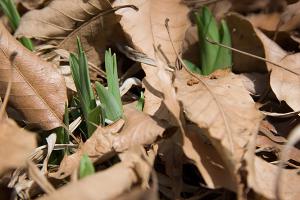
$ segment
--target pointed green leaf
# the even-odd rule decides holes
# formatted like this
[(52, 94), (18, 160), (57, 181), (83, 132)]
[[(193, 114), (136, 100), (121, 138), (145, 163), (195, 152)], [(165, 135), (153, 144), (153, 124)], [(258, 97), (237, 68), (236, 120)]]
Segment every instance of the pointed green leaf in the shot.
[(200, 68), (193, 63), (187, 60), (183, 60), (185, 65), (186, 65), (191, 72), (199, 74), (202, 74), (202, 72)]
[(140, 111), (143, 111), (144, 105), (144, 101), (145, 101), (144, 97), (144, 93), (142, 91), (140, 97), (136, 106), (136, 109)]
[(91, 175), (95, 173), (95, 169), (93, 165), (93, 164), (88, 156), (89, 155), (84, 154), (81, 159), (80, 161), (79, 174), (79, 178), (81, 179), (87, 176)]
[[(217, 59), (215, 65), (215, 69), (221, 69), (228, 68), (232, 66), (232, 51), (229, 49), (222, 47), (220, 47), (219, 50)], [(231, 47), (231, 38), (229, 29), (227, 25), (226, 21), (222, 20), (221, 23), (220, 31), (221, 33), (221, 44)]]
[(108, 86), (108, 90), (115, 98), (116, 102), (117, 102), (120, 109), (121, 111), (122, 109), (122, 105), (120, 92), (119, 88), (119, 84), (117, 68), (117, 64), (116, 55), (111, 53), (111, 49), (109, 49), (109, 50), (105, 52), (105, 66), (107, 78)]
[(98, 82), (96, 82), (96, 90), (101, 102), (101, 105), (105, 113), (106, 118), (112, 121), (115, 121), (121, 118), (122, 118), (123, 113), (120, 109), (119, 105), (114, 96), (103, 86)]
[(204, 75), (207, 75), (211, 73), (214, 69), (214, 67), (215, 61), (218, 55), (218, 51), (219, 47), (210, 43), (205, 39), (208, 38), (211, 40), (218, 42), (220, 41), (219, 31), (217, 23), (213, 15), (207, 7), (203, 7), (200, 12), (196, 14), (196, 21), (198, 29), (199, 41), (200, 48), (201, 54), (201, 70)]
[(88, 114), (86, 124), (87, 122), (88, 133), (88, 137), (90, 137), (97, 128), (97, 125), (99, 125), (101, 121), (101, 108), (102, 107), (98, 106), (97, 107), (90, 111)]

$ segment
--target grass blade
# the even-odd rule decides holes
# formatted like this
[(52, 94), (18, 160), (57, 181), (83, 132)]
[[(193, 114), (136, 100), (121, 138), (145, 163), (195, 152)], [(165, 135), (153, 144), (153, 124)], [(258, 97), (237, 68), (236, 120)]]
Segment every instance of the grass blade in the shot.
[(85, 122), (87, 134), (84, 132), (87, 138), (91, 136), (99, 124), (102, 120), (103, 116), (101, 117), (102, 113), (101, 108), (97, 107), (94, 93), (91, 85), (89, 73), (88, 64), (87, 58), (84, 52), (79, 38), (77, 38), (78, 56), (74, 54), (70, 54), (69, 60), (71, 68), (72, 75), (77, 91), (78, 97), (80, 104), (81, 111)]

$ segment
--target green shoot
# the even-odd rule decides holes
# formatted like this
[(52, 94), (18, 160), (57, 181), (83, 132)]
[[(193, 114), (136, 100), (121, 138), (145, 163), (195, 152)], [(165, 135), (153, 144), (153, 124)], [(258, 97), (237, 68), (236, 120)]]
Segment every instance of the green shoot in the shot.
[(97, 126), (101, 120), (101, 108), (96, 105), (96, 101), (91, 84), (89, 74), (87, 58), (82, 48), (79, 38), (77, 38), (78, 56), (71, 53), (69, 60), (71, 68), (72, 74), (77, 91), (80, 105), (82, 112), (84, 120), (86, 123), (87, 133), (89, 138), (96, 129), (95, 123)]
[(91, 175), (95, 173), (95, 169), (92, 162), (89, 157), (85, 154), (84, 154), (81, 159), (80, 161), (79, 174), (79, 178), (81, 179), (87, 176)]
[(108, 91), (113, 95), (119, 106), (120, 110), (122, 109), (122, 104), (120, 92), (119, 87), (119, 82), (118, 78), (117, 65), (116, 54), (113, 54), (112, 56), (111, 49), (109, 49), (109, 50), (105, 52), (105, 68), (107, 77), (108, 87)]
[(196, 13), (196, 19), (198, 31), (200, 50), (201, 65), (201, 69), (197, 69), (197, 68), (193, 63), (189, 62), (186, 63), (190, 70), (197, 73), (201, 73), (203, 75), (208, 75), (218, 69), (222, 69), (227, 68), (232, 66), (232, 55), (231, 50), (226, 49), (216, 45), (211, 44), (207, 40), (207, 38), (213, 41), (223, 44), (227, 46), (231, 46), (231, 38), (229, 30), (226, 21), (222, 20), (220, 28), (218, 28), (218, 25), (212, 13), (207, 7), (203, 7), (200, 12)]
[[(70, 140), (68, 132), (64, 127), (60, 127), (58, 130), (57, 135), (57, 142), (60, 144), (69, 144), (70, 142)], [(68, 129), (69, 125), (69, 114), (67, 105), (65, 105), (64, 122), (65, 125)], [(66, 154), (70, 153), (69, 152), (67, 148), (66, 148), (64, 152)]]
[[(20, 21), (20, 15), (17, 10), (15, 4), (11, 1), (13, 0), (0, 0), (0, 6), (4, 13), (8, 18), (10, 23), (13, 30), (14, 32), (18, 28)], [(34, 50), (34, 48), (31, 40), (27, 38), (23, 37), (20, 40), (21, 43), (28, 49), (32, 51)]]
[(102, 107), (104, 111), (105, 118), (112, 121), (115, 121), (123, 117), (123, 110), (122, 106), (121, 97), (119, 89), (119, 84), (117, 70), (117, 65), (116, 56), (114, 53), (112, 56), (111, 50), (107, 50), (105, 54), (105, 65), (107, 77), (108, 89), (101, 85), (100, 83), (96, 82), (96, 90), (100, 100)]
[(136, 106), (136, 109), (140, 111), (143, 111), (145, 98), (144, 99), (144, 94), (142, 91), (141, 94)]

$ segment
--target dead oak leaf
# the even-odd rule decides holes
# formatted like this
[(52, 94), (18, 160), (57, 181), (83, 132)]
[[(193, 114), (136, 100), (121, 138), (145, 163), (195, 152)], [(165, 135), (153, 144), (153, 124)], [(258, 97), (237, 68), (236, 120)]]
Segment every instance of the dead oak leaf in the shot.
[(278, 45), (257, 29), (255, 29), (256, 34), (260, 39), (263, 45), (265, 53), (266, 59), (267, 59), (279, 65), (285, 67), (283, 68), (279, 67), (269, 63), (266, 63), (269, 70), (271, 70), (270, 84), (272, 89), (279, 101), (284, 101), (295, 111), (300, 111), (300, 101), (299, 103), (300, 95), (300, 77), (299, 79), (300, 73), (300, 53), (290, 54), (282, 49)]
[(109, 1), (88, 0), (90, 1), (78, 0), (71, 1), (67, 0), (54, 0), (44, 8), (39, 10), (33, 10), (26, 13), (21, 19), (20, 24), (15, 33), (15, 37), (26, 37), (49, 41), (56, 46), (57, 49), (64, 49), (75, 53), (77, 49), (76, 42), (76, 37), (80, 38), (89, 61), (96, 65), (100, 65), (102, 61), (102, 56), (104, 55), (105, 47), (107, 40), (106, 36), (111, 31), (113, 26), (117, 22), (113, 22), (113, 18), (110, 18), (109, 23), (106, 23), (105, 30), (103, 27), (104, 21), (104, 17), (102, 13), (105, 9), (109, 9), (110, 7)]
[(284, 101), (295, 111), (300, 111), (300, 104), (298, 100), (300, 99), (300, 89), (299, 91), (300, 81), (299, 77), (300, 73), (299, 63), (300, 65), (300, 53), (290, 54), (284, 50), (278, 45), (270, 39), (259, 30), (253, 27), (253, 25), (245, 18), (237, 14), (232, 13), (226, 18), (229, 25), (232, 30), (233, 46), (236, 48), (258, 56), (264, 57), (273, 63), (276, 63), (277, 67), (269, 62), (264, 62), (260, 60), (254, 59), (248, 56), (242, 55), (235, 53), (233, 55), (235, 66), (235, 71), (243, 72), (245, 71), (252, 72), (258, 69), (263, 70), (266, 64), (268, 70), (271, 71), (270, 80), (271, 89), (272, 89), (279, 101)]
[(237, 171), (241, 165), (241, 161), (243, 158), (249, 138), (258, 131), (258, 127), (262, 117), (256, 107), (247, 90), (244, 88), (242, 80), (238, 76), (231, 73), (225, 76), (214, 79), (198, 76), (199, 84), (189, 86), (187, 82), (192, 76), (185, 70), (176, 71), (174, 85), (177, 90), (177, 98), (182, 103), (184, 111), (188, 119), (197, 124), (199, 127), (207, 130), (207, 137), (211, 140), (215, 147), (222, 156), (228, 168), (231, 173), (232, 177), (236, 177)]
[(184, 136), (183, 149), (186, 155), (191, 161), (198, 169), (206, 183), (209, 188), (215, 188), (224, 187), (233, 191), (235, 190), (236, 186), (236, 182), (233, 177), (230, 176), (230, 173), (224, 162), (222, 161), (222, 157), (210, 143), (210, 142), (206, 137), (203, 132), (200, 128), (194, 125), (186, 125), (186, 135)]
[(44, 61), (21, 45), (16, 39), (11, 36), (4, 26), (0, 23), (0, 50), (1, 48), (0, 57), (0, 81), (0, 94), (2, 98), (5, 94), (7, 85), (11, 75), (12, 77), (12, 86), (9, 103), (23, 114), (28, 122), (43, 129), (48, 130), (55, 128), (61, 125), (62, 117), (64, 113), (64, 108), (67, 101), (66, 86), (63, 78), (57, 70), (49, 63)]
[[(117, 0), (112, 4), (115, 6), (120, 6), (128, 4), (136, 6), (139, 10), (137, 11), (127, 8), (119, 10), (115, 13), (121, 16), (120, 24), (135, 49), (145, 54), (150, 58), (156, 61), (160, 59), (165, 63), (172, 65), (174, 65), (177, 57), (175, 53), (167, 31), (165, 25), (165, 20), (169, 18), (169, 24), (170, 30), (176, 51), (180, 53), (186, 30), (190, 24), (187, 16), (189, 9), (179, 0)], [(145, 101), (144, 112), (153, 115), (158, 111), (161, 105), (160, 82), (156, 76), (158, 70), (154, 67), (142, 63), (142, 67), (145, 72), (146, 76), (147, 85), (145, 85), (146, 90), (145, 93)], [(157, 91), (150, 89), (154, 87)]]
[(14, 121), (10, 119), (5, 119), (0, 122), (0, 175), (7, 170), (25, 166), (27, 158), (32, 152), (36, 146), (36, 140), (34, 134), (18, 127)]
[(134, 184), (137, 184), (142, 174), (137, 174), (136, 169), (140, 164), (135, 161), (126, 161), (117, 164), (105, 170), (89, 176), (79, 181), (71, 183), (61, 188), (55, 192), (50, 195), (40, 198), (40, 200), (54, 200), (67, 199), (78, 200), (87, 199), (91, 200), (106, 199), (114, 199), (118, 196), (124, 192), (128, 191)]

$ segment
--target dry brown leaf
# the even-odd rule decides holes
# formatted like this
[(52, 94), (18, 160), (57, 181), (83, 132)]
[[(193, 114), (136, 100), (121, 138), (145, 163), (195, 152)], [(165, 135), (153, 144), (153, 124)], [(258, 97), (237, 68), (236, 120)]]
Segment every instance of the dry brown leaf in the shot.
[(121, 129), (119, 133), (113, 136), (112, 145), (114, 150), (121, 152), (127, 149), (132, 146), (139, 145), (148, 144), (152, 144), (159, 137), (161, 137), (165, 129), (163, 124), (160, 124), (152, 118), (144, 113), (137, 111), (136, 108), (129, 106), (124, 106), (125, 116), (125, 126)]
[(255, 29), (257, 35), (260, 39), (263, 44), (265, 52), (266, 59), (270, 60), (275, 63), (284, 67), (285, 69), (273, 65), (267, 62), (268, 69), (271, 70), (270, 84), (272, 89), (279, 101), (284, 101), (295, 111), (300, 111), (300, 101), (299, 103), (300, 95), (300, 78), (299, 80), (300, 72), (300, 53), (290, 54), (282, 49), (274, 42), (257, 29)]
[[(266, 61), (267, 68), (271, 71), (270, 84), (272, 89), (276, 96), (281, 101), (285, 101), (295, 112), (300, 110), (300, 91), (299, 89), (300, 81), (299, 77), (300, 73), (300, 53), (290, 54), (284, 50), (260, 31), (252, 26), (251, 23), (241, 16), (236, 14), (231, 14), (227, 19), (228, 22), (232, 30), (234, 29), (237, 31), (233, 31), (233, 45), (238, 49), (264, 57), (268, 60), (280, 66), (276, 66)], [(235, 53), (234, 61), (236, 68), (241, 69), (236, 71), (245, 71), (243, 68), (253, 72), (257, 66), (262, 69), (265, 64), (261, 63), (262, 61), (253, 62), (255, 59)]]
[[(269, 163), (265, 161), (260, 158), (255, 156), (255, 158), (248, 159), (246, 160), (251, 161), (254, 165), (254, 170), (248, 169), (248, 181), (249, 187), (253, 188), (256, 192), (261, 194), (269, 199), (275, 199), (275, 187), (278, 169), (278, 166)], [(300, 177), (298, 173), (299, 169), (283, 169), (280, 185), (281, 190), (282, 200), (298, 200), (300, 197), (300, 189), (299, 185)]]
[[(177, 57), (172, 47), (165, 25), (165, 21), (168, 17), (169, 21), (170, 32), (172, 33), (172, 39), (174, 42), (175, 49), (179, 52), (181, 49), (182, 44), (189, 22), (187, 14), (189, 9), (185, 5), (181, 4), (181, 0), (175, 0), (171, 1), (167, 0), (116, 0), (113, 5), (118, 6), (129, 4), (135, 5), (140, 11), (136, 11), (131, 9), (120, 9), (115, 13), (122, 16), (120, 23), (125, 32), (132, 43), (135, 49), (145, 54), (156, 61), (160, 59), (169, 64), (174, 65)], [(144, 64), (141, 64), (146, 74), (146, 79), (144, 81), (146, 89), (145, 94), (145, 103), (144, 112), (153, 115), (160, 108), (161, 104), (160, 84), (158, 79), (156, 78), (157, 70), (155, 67)]]
[(269, 14), (262, 13), (258, 14), (247, 16), (247, 19), (251, 22), (254, 27), (261, 28), (265, 30), (271, 31), (275, 31), (280, 22), (280, 13), (273, 13)]
[(242, 73), (244, 74), (240, 74), (240, 77), (243, 81), (245, 87), (251, 94), (256, 95), (262, 95), (266, 91), (268, 84), (268, 74), (256, 73)]
[(126, 4), (134, 5), (139, 9), (138, 11), (128, 8), (121, 9), (115, 13), (122, 16), (120, 22), (125, 32), (127, 33), (135, 48), (145, 54), (152, 59), (156, 59), (157, 57), (155, 50), (159, 45), (161, 50), (165, 55), (168, 63), (174, 64), (176, 59), (176, 55), (174, 51), (165, 27), (165, 19), (169, 19), (170, 30), (173, 35), (174, 44), (177, 51), (181, 49), (182, 43), (186, 30), (189, 25), (187, 14), (188, 12), (188, 8), (182, 4), (180, 0), (175, 0), (171, 1), (165, 0), (116, 0), (113, 5), (116, 6), (128, 5)]
[(26, 162), (25, 162), (36, 146), (36, 140), (34, 134), (18, 127), (14, 121), (10, 119), (6, 119), (0, 122), (0, 176), (7, 170), (19, 167), (25, 166)]
[[(230, 29), (231, 33), (232, 43), (232, 47), (237, 49), (254, 55), (263, 57), (265, 56), (263, 48), (263, 45), (258, 37), (254, 32), (254, 28), (249, 21), (240, 15), (235, 13), (231, 13), (227, 15), (226, 20)], [(240, 73), (265, 72), (268, 72), (264, 62), (262, 61), (233, 51), (233, 66), (232, 71)]]
[(296, 3), (288, 5), (285, 10), (282, 14), (280, 18), (281, 22), (280, 26), (281, 25), (279, 30), (284, 31), (291, 31), (296, 29), (300, 27), (300, 11), (299, 13), (300, 6), (300, 2), (296, 2)]
[(164, 131), (164, 127), (160, 125), (153, 119), (149, 116), (130, 107), (131, 105), (124, 107), (125, 116), (125, 120), (120, 120), (109, 126), (103, 128), (99, 127), (93, 134), (82, 146), (79, 151), (69, 156), (65, 157), (61, 163), (60, 168), (57, 172), (50, 175), (57, 178), (63, 178), (70, 175), (79, 165), (80, 159), (84, 152), (90, 157), (92, 161), (96, 161), (102, 157), (108, 155), (113, 152), (121, 152), (133, 146), (137, 145), (141, 145), (152, 144), (158, 137), (162, 136)]
[(73, 182), (51, 194), (51, 195), (40, 198), (40, 200), (59, 200), (64, 199), (81, 200), (86, 199), (90, 200), (109, 199), (113, 199), (115, 198), (124, 192), (128, 191), (134, 184), (138, 183), (141, 174), (137, 174), (135, 170), (140, 164), (133, 161), (125, 161), (115, 165), (108, 169), (89, 176), (77, 182)]
[[(246, 147), (250, 137), (258, 131), (259, 124), (262, 118), (247, 90), (244, 88), (242, 80), (236, 75), (229, 73), (225, 76), (214, 79), (206, 77), (197, 76), (198, 83), (192, 84), (188, 84), (189, 81), (195, 79), (195, 77), (190, 75), (186, 70), (176, 71), (174, 84), (177, 89), (177, 97), (182, 104), (186, 115), (188, 119), (195, 123), (200, 127), (207, 130), (207, 135), (221, 155), (232, 176), (236, 181), (240, 181), (239, 178), (238, 171), (242, 164), (241, 162), (247, 149)], [(241, 195), (241, 191), (239, 191), (239, 195)]]
[(25, 48), (14, 38), (10, 34), (2, 24), (0, 24), (0, 46), (1, 50), (0, 57), (0, 71), (1, 69), (0, 77), (1, 81), (0, 86), (0, 95), (3, 97), (5, 93), (10, 74), (11, 68), (13, 68), (12, 81), (12, 87), (9, 102), (10, 104), (21, 112), (29, 123), (47, 130), (55, 128), (61, 125), (61, 120), (64, 113), (64, 108), (67, 101), (66, 88), (65, 83), (63, 78), (55, 68), (53, 68), (51, 64), (44, 61)]
[[(112, 30), (107, 26), (103, 29), (103, 18), (101, 11), (110, 7), (108, 1), (91, 0), (87, 1), (83, 0), (75, 0), (71, 1), (67, 0), (53, 0), (48, 6), (40, 10), (33, 10), (25, 14), (21, 19), (19, 28), (16, 31), (15, 36), (20, 37), (24, 36), (31, 38), (35, 38), (43, 40), (52, 40), (58, 49), (64, 49), (75, 53), (77, 48), (76, 43), (76, 37), (78, 36), (81, 40), (84, 49), (89, 59), (89, 61), (97, 65), (101, 64), (102, 56), (105, 50), (105, 46), (107, 42), (105, 36), (105, 32)], [(109, 26), (113, 26), (113, 21), (111, 18)]]
[(36, 9), (45, 4), (53, 0), (15, 0), (15, 3), (21, 3), (25, 8), (29, 10)]
[(209, 188), (215, 188), (224, 187), (233, 191), (236, 189), (236, 182), (230, 175), (230, 173), (223, 161), (220, 155), (212, 145), (201, 130), (200, 128), (194, 125), (188, 125), (186, 130), (186, 137), (184, 137), (184, 142), (183, 149), (185, 153), (192, 161), (197, 167)]

